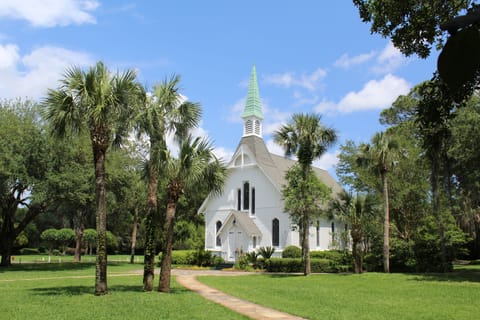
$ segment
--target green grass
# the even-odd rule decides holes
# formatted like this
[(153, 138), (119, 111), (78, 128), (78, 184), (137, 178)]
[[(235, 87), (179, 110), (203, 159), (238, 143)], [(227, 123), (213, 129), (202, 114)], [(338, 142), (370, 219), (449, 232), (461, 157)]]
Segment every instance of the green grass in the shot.
[(308, 277), (289, 275), (257, 275), (234, 277), (199, 277), (200, 281), (232, 295), (286, 312), (310, 319), (423, 319), (476, 319), (480, 313), (480, 269), (469, 266), (447, 275), (439, 274), (424, 275), (371, 273), (359, 275), (343, 275), (335, 274), (313, 275)]
[(247, 319), (225, 308), (208, 301), (178, 285), (173, 278), (172, 285), (172, 292), (168, 294), (161, 294), (157, 292), (146, 293), (142, 292), (142, 275), (137, 273), (143, 266), (120, 263), (108, 265), (108, 280), (109, 294), (101, 297), (94, 296), (94, 282), (95, 266), (91, 263), (75, 264), (71, 263), (27, 264), (21, 263), (8, 268), (0, 268), (0, 291), (1, 319), (8, 319), (108, 319)]

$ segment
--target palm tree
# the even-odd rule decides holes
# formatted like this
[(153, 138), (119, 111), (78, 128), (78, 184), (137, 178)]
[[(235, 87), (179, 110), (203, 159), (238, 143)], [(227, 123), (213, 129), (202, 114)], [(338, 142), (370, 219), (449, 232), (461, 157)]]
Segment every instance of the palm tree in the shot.
[(197, 189), (199, 184), (203, 183), (208, 191), (215, 195), (220, 194), (226, 179), (227, 171), (226, 166), (220, 161), (215, 158), (210, 143), (204, 139), (188, 136), (185, 140), (181, 142), (178, 158), (167, 155), (165, 171), (167, 179), (166, 195), (167, 199), (166, 213), (163, 230), (165, 243), (163, 248), (159, 286), (159, 291), (164, 292), (169, 292), (170, 288), (171, 264), (173, 240), (174, 222), (177, 204), (180, 198), (186, 190), (190, 190)]
[(351, 193), (343, 192), (335, 199), (330, 203), (331, 212), (339, 219), (350, 225), (350, 234), (352, 241), (352, 252), (354, 260), (355, 273), (362, 273), (363, 255), (362, 243), (364, 239), (364, 235), (366, 224), (368, 224), (376, 211), (376, 205), (374, 197), (369, 194), (362, 196), (357, 195), (355, 198)]
[(372, 144), (365, 144), (360, 147), (360, 153), (357, 160), (360, 165), (370, 168), (381, 176), (382, 184), (382, 191), (384, 202), (384, 239), (383, 256), (384, 272), (388, 273), (390, 271), (389, 264), (389, 230), (390, 226), (389, 217), (389, 206), (388, 183), (388, 174), (395, 163), (395, 153), (394, 151), (398, 149), (398, 145), (396, 141), (391, 139), (387, 133), (383, 132), (378, 132), (372, 139)]
[(138, 118), (137, 125), (137, 133), (140, 135), (147, 135), (150, 143), (149, 158), (146, 168), (147, 173), (148, 185), (146, 224), (147, 231), (146, 234), (144, 264), (144, 275), (143, 279), (144, 287), (144, 291), (153, 291), (155, 248), (155, 225), (154, 220), (158, 213), (158, 204), (157, 195), (158, 189), (160, 168), (165, 160), (165, 156), (167, 148), (167, 135), (173, 133), (178, 140), (184, 138), (189, 130), (197, 126), (200, 120), (201, 110), (199, 105), (191, 102), (186, 102), (180, 94), (178, 85), (180, 81), (180, 76), (173, 76), (153, 88), (153, 94), (145, 102)]
[(54, 132), (61, 137), (69, 133), (77, 134), (81, 131), (88, 130), (90, 136), (94, 158), (96, 209), (97, 245), (95, 295), (103, 295), (107, 293), (107, 262), (106, 239), (106, 214), (105, 161), (108, 148), (112, 144), (119, 145), (127, 132), (138, 101), (142, 95), (143, 91), (136, 81), (136, 73), (132, 70), (128, 70), (123, 73), (112, 74), (102, 62), (98, 62), (95, 66), (90, 67), (88, 71), (84, 71), (77, 67), (68, 68), (64, 75), (59, 88), (55, 90), (50, 89), (44, 102), (46, 118), (51, 121)]
[[(329, 147), (335, 143), (337, 139), (337, 135), (335, 130), (324, 126), (321, 122), (321, 116), (317, 114), (293, 114), (291, 122), (283, 126), (273, 134), (275, 142), (284, 148), (286, 156), (296, 156), (301, 167), (302, 173), (302, 179), (306, 180), (307, 176), (311, 170), (313, 161), (320, 158), (326, 152)], [(310, 217), (309, 212), (305, 212), (301, 220), (302, 247), (304, 263), (304, 274), (308, 276), (311, 272), (310, 265), (309, 235)]]

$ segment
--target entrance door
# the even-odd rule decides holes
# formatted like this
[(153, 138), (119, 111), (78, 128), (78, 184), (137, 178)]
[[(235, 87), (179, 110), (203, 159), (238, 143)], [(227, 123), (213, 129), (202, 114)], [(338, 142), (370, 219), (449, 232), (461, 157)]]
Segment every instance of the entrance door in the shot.
[(229, 230), (228, 235), (228, 241), (227, 260), (231, 262), (235, 262), (237, 258), (239, 253), (238, 251), (242, 249), (242, 241), (243, 237), (242, 230), (235, 226)]

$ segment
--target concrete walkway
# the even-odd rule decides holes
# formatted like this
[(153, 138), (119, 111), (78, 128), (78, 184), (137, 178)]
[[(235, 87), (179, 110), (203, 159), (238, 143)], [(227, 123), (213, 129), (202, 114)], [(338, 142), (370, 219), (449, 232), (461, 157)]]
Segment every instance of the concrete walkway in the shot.
[(246, 316), (252, 319), (272, 319), (299, 320), (304, 318), (298, 317), (255, 304), (226, 294), (216, 289), (210, 287), (197, 281), (196, 277), (205, 275), (214, 276), (240, 276), (250, 274), (246, 272), (226, 272), (210, 270), (203, 270), (199, 271), (189, 270), (173, 269), (172, 274), (176, 276), (176, 281), (181, 285), (188, 289), (197, 293), (207, 299), (224, 306), (236, 312)]

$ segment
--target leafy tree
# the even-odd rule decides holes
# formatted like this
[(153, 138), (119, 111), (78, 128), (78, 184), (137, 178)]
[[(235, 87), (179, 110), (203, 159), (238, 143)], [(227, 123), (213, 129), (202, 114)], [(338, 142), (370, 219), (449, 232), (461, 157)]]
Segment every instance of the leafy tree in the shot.
[[(480, 9), (475, 0), (453, 0), (449, 1), (437, 0), (399, 1), (391, 0), (353, 0), (354, 5), (359, 9), (361, 19), (365, 22), (371, 22), (371, 33), (378, 33), (384, 37), (389, 37), (398, 49), (407, 56), (416, 54), (425, 59), (430, 55), (432, 45), (436, 45), (437, 49), (444, 47), (438, 59), (438, 69), (440, 76), (447, 85), (449, 94), (458, 102), (472, 94), (473, 90), (480, 81), (478, 74), (480, 66), (480, 39), (478, 23), (480, 19)], [(450, 36), (443, 47), (446, 31), (450, 32)], [(459, 16), (457, 15), (468, 10), (467, 14)]]
[(149, 158), (146, 166), (148, 185), (147, 190), (146, 239), (144, 265), (144, 275), (143, 279), (144, 287), (144, 291), (149, 291), (153, 290), (155, 248), (155, 226), (154, 219), (158, 219), (158, 201), (157, 197), (159, 182), (159, 175), (166, 160), (165, 156), (167, 151), (167, 136), (173, 133), (176, 140), (180, 140), (184, 138), (189, 130), (197, 126), (200, 120), (201, 110), (198, 104), (185, 101), (179, 90), (180, 76), (172, 76), (172, 78), (164, 80), (162, 83), (154, 87), (152, 96), (147, 99), (140, 112), (137, 122), (137, 131), (139, 135), (146, 135), (150, 141), (149, 152)]
[(421, 58), (425, 58), (430, 55), (432, 44), (439, 48), (444, 44), (443, 31), (440, 26), (451, 21), (459, 13), (469, 8), (474, 1), (470, 0), (453, 0), (449, 1), (437, 0), (398, 1), (394, 0), (353, 0), (354, 5), (359, 9), (359, 13), (363, 22), (371, 23), (371, 32), (380, 34), (381, 36), (391, 38), (393, 43), (401, 52), (407, 56), (414, 54), (418, 54)]
[(459, 225), (464, 231), (468, 233), (472, 240), (470, 244), (471, 258), (476, 259), (480, 258), (480, 209), (480, 191), (479, 187), (480, 175), (480, 169), (478, 165), (480, 161), (480, 151), (477, 146), (473, 141), (479, 141), (480, 137), (480, 129), (478, 125), (480, 122), (480, 97), (475, 95), (467, 102), (467, 106), (456, 111), (456, 117), (450, 122), (451, 136), (450, 143), (448, 149), (448, 155), (452, 160), (452, 172), (455, 176), (457, 193), (456, 197), (459, 201), (458, 205), (460, 209), (456, 215), (456, 219)]
[(396, 141), (391, 139), (387, 133), (381, 132), (374, 135), (372, 139), (372, 144), (364, 144), (361, 148), (361, 152), (358, 158), (359, 163), (362, 163), (365, 167), (369, 168), (374, 172), (380, 175), (382, 183), (382, 191), (384, 202), (384, 249), (383, 253), (384, 261), (384, 272), (390, 272), (389, 259), (390, 220), (388, 186), (388, 174), (395, 162), (395, 150), (398, 149), (398, 145)]
[(119, 145), (128, 131), (130, 122), (143, 91), (136, 81), (136, 74), (132, 69), (122, 73), (112, 74), (101, 61), (87, 71), (74, 67), (67, 69), (61, 81), (61, 86), (56, 89), (49, 89), (47, 97), (44, 102), (46, 118), (50, 121), (55, 133), (62, 137), (69, 133), (76, 134), (81, 131), (88, 130), (92, 145), (95, 174), (96, 219), (97, 239), (95, 295), (103, 295), (107, 293), (106, 215), (105, 163), (107, 151), (111, 144)]
[(211, 144), (204, 139), (188, 137), (181, 142), (178, 157), (173, 157), (169, 154), (167, 154), (165, 169), (164, 173), (168, 182), (166, 188), (167, 203), (163, 230), (165, 243), (163, 249), (161, 264), (161, 269), (159, 287), (159, 291), (164, 292), (169, 292), (170, 288), (171, 265), (174, 227), (176, 210), (179, 199), (186, 190), (192, 190), (197, 188), (199, 184), (204, 184), (209, 191), (214, 195), (221, 193), (226, 178), (227, 170), (226, 166), (214, 156)]
[(43, 231), (40, 236), (42, 240), (46, 242), (48, 245), (49, 250), (49, 254), (52, 254), (52, 252), (55, 246), (56, 246), (57, 238), (57, 229), (50, 228)]
[(57, 229), (56, 239), (59, 244), (61, 253), (65, 255), (68, 244), (75, 239), (75, 232), (73, 229), (67, 228), (63, 228), (58, 230)]
[[(51, 200), (45, 197), (45, 187), (47, 174), (50, 169), (50, 143), (44, 129), (37, 111), (37, 106), (34, 102), (27, 100), (15, 100), (11, 101), (1, 101), (0, 106), (0, 231), (0, 241), (1, 267), (10, 265), (11, 255), (16, 239), (35, 217), (44, 212)], [(18, 208), (23, 207), (27, 209), (22, 211)]]
[(78, 263), (81, 259), (81, 247), (84, 228), (90, 217), (93, 217), (94, 207), (94, 175), (91, 169), (91, 164), (93, 160), (89, 143), (89, 138), (85, 133), (65, 140), (56, 139), (54, 142), (56, 147), (52, 155), (52, 165), (53, 167), (48, 176), (48, 183), (47, 196), (56, 199), (55, 203), (48, 210), (50, 214), (54, 214), (57, 218), (56, 221), (66, 221), (71, 222), (75, 232), (75, 246), (74, 261)]
[[(284, 148), (286, 156), (296, 156), (301, 169), (301, 174), (300, 179), (303, 180), (307, 187), (309, 177), (312, 173), (312, 164), (314, 160), (320, 158), (337, 139), (335, 130), (324, 126), (321, 122), (321, 116), (317, 114), (294, 114), (290, 122), (282, 127), (274, 133), (274, 138), (275, 142)], [(303, 237), (302, 242), (302, 246), (304, 257), (305, 267), (304, 274), (307, 275), (311, 273), (310, 268), (310, 262), (308, 236), (309, 225), (310, 225), (309, 213), (306, 211), (300, 224)]]
[(89, 229), (85, 229), (83, 233), (83, 241), (85, 242), (87, 250), (87, 254), (92, 255), (94, 246), (95, 246), (97, 238), (97, 233), (95, 229), (93, 229), (87, 228)]
[(350, 225), (350, 234), (352, 241), (352, 250), (355, 268), (355, 273), (363, 273), (363, 256), (364, 250), (361, 244), (365, 242), (366, 229), (373, 219), (372, 218), (376, 215), (377, 207), (375, 196), (370, 194), (353, 196), (351, 193), (344, 192), (336, 199), (332, 200), (330, 207), (332, 213), (339, 219)]
[(301, 226), (300, 232), (302, 244), (302, 251), (304, 266), (304, 274), (308, 276), (311, 272), (310, 267), (309, 236), (309, 229), (314, 218), (320, 216), (322, 213), (328, 198), (332, 191), (320, 181), (311, 168), (309, 173), (307, 171), (306, 177), (301, 165), (296, 164), (287, 171), (286, 176), (287, 185), (283, 187), (282, 192), (285, 210), (296, 224)]

